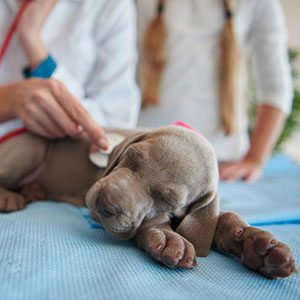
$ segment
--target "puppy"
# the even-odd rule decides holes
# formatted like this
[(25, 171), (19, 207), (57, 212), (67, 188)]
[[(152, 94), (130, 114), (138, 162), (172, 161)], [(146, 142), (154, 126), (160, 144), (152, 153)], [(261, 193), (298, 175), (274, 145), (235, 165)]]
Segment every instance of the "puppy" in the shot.
[(196, 256), (207, 256), (212, 245), (223, 251), (229, 252), (239, 257), (246, 266), (269, 278), (286, 277), (296, 272), (295, 262), (290, 247), (276, 240), (271, 233), (250, 226), (237, 214), (219, 212), (217, 187), (218, 183), (218, 170), (216, 158), (210, 145), (203, 137), (194, 131), (176, 126), (171, 126), (153, 130), (134, 131), (107, 129), (107, 133), (119, 133), (127, 138), (113, 149), (106, 169), (96, 168), (88, 159), (89, 143), (86, 139), (79, 141), (69, 139), (49, 141), (28, 132), (0, 144), (0, 212), (10, 212), (24, 208), (27, 203), (44, 199), (51, 199), (68, 202), (77, 205), (86, 205), (90, 208), (92, 216), (103, 225), (108, 233), (117, 239), (132, 239), (156, 261), (172, 268), (192, 268), (196, 266)]

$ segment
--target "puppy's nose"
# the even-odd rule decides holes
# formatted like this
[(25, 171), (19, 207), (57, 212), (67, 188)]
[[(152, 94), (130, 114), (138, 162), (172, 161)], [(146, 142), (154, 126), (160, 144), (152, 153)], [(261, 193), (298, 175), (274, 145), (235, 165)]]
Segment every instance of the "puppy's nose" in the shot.
[(99, 199), (97, 199), (96, 206), (96, 208), (99, 214), (105, 218), (110, 218), (116, 215), (117, 215), (118, 211), (117, 208), (109, 204), (104, 204), (103, 201), (99, 201)]

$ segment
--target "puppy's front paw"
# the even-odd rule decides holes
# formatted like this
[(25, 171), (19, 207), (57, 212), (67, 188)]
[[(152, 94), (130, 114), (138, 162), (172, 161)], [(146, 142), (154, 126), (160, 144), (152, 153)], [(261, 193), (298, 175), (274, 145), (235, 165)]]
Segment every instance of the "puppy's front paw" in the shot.
[(233, 239), (240, 243), (242, 248), (241, 259), (244, 264), (251, 269), (269, 278), (274, 279), (278, 277), (287, 277), (294, 273), (297, 273), (295, 262), (291, 249), (285, 244), (277, 240), (270, 232), (262, 230), (258, 228), (249, 226), (244, 228), (238, 228), (233, 231)]
[(7, 190), (3, 188), (0, 188), (0, 212), (11, 212), (23, 209), (25, 206), (26, 205), (26, 201), (23, 196), (17, 193), (10, 191)]
[(143, 237), (139, 239), (138, 244), (141, 248), (145, 250), (154, 260), (167, 266), (173, 268), (192, 268), (197, 266), (196, 255), (194, 246), (187, 240), (183, 237), (177, 233), (167, 229), (150, 228), (146, 230), (142, 233)]

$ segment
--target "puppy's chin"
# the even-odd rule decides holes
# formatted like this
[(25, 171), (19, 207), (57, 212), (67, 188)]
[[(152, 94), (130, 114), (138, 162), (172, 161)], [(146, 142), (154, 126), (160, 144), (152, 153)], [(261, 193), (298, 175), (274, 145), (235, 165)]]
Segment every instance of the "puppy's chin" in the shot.
[(115, 238), (121, 240), (127, 240), (132, 239), (135, 235), (137, 230), (135, 229), (137, 228), (132, 228), (131, 230), (122, 232), (117, 232), (112, 230), (108, 227), (107, 227), (102, 223), (106, 230), (109, 234), (110, 235)]

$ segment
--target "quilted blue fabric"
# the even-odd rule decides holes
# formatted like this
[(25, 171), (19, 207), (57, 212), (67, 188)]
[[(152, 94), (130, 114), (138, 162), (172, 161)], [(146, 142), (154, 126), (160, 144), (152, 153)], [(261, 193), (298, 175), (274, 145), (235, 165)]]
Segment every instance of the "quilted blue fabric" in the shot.
[[(198, 258), (198, 267), (192, 270), (172, 270), (153, 262), (130, 241), (119, 241), (112, 238), (100, 227), (93, 223), (88, 216), (88, 210), (67, 204), (45, 201), (29, 205), (25, 210), (9, 214), (0, 214), (0, 300), (54, 300), (109, 299), (152, 300), (233, 299), (237, 300), (300, 299), (300, 275), (294, 275), (288, 279), (268, 280), (244, 267), (236, 258), (212, 250), (207, 258)], [(290, 165), (286, 171), (280, 167), (275, 173), (274, 168), (282, 163), (287, 167), (290, 163), (283, 157), (274, 159), (271, 163), (273, 172), (267, 167), (265, 177), (253, 186), (239, 183), (230, 185), (221, 183), (222, 208), (242, 211), (246, 219), (268, 224), (262, 227), (272, 232), (282, 241), (288, 243), (294, 252), (298, 270), (300, 267), (300, 226), (296, 221), (300, 221), (297, 212), (299, 208), (299, 192), (300, 166)], [(280, 206), (284, 217), (280, 218)], [(283, 219), (285, 224), (278, 225)]]

